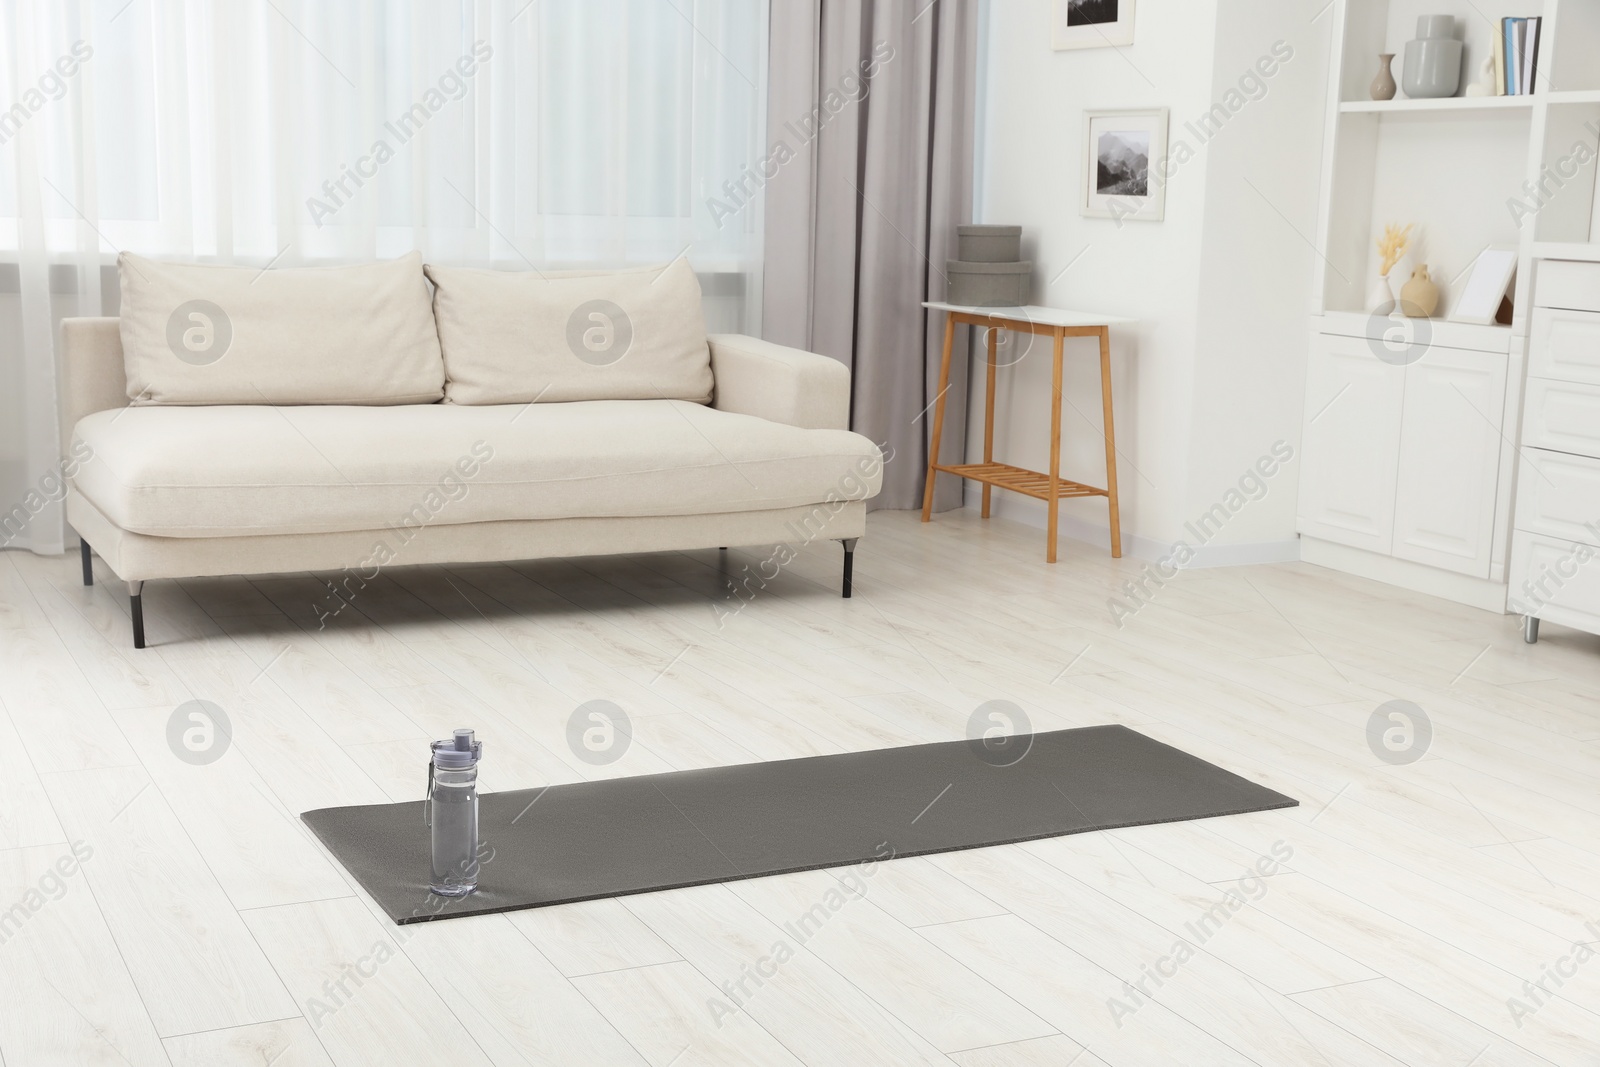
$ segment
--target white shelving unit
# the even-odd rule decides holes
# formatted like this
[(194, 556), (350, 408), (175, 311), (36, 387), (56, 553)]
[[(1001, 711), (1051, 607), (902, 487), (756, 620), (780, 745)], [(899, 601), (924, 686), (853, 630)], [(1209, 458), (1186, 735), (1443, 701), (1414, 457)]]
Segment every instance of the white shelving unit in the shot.
[[(1596, 243), (1596, 152), (1600, 152), (1600, 7), (1598, 0), (1519, 0), (1500, 9), (1475, 0), (1334, 0), (1335, 27), (1326, 123), (1304, 428), (1299, 522), (1303, 559), (1498, 611), (1504, 611), (1518, 434), (1524, 385), (1533, 258)], [(1541, 16), (1543, 20), (1535, 92), (1525, 96), (1428, 99), (1372, 101), (1368, 90), (1382, 53), (1395, 53), (1394, 76), (1401, 83), (1405, 43), (1413, 37), (1419, 14), (1454, 13), (1464, 50), (1461, 92), (1475, 79), (1505, 16)], [(1372, 338), (1399, 325), (1373, 320), (1365, 303), (1378, 268), (1375, 238), (1388, 223), (1414, 223), (1412, 256), (1441, 288), (1440, 307), (1423, 328), (1400, 331), (1414, 346), (1388, 349)], [(1478, 252), (1493, 244), (1518, 249), (1511, 324), (1484, 326), (1447, 321)], [(1589, 149), (1588, 163), (1575, 163), (1579, 143)]]

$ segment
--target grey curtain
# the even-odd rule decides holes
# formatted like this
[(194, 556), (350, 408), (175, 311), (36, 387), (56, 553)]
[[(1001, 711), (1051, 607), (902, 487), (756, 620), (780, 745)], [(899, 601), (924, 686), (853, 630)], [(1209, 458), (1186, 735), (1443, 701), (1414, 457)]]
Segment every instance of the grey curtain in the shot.
[[(944, 261), (955, 256), (955, 225), (971, 219), (978, 0), (771, 0), (768, 120), (773, 162), (766, 170), (763, 335), (770, 340), (832, 356), (852, 367), (852, 428), (876, 441), (890, 456), (876, 508), (920, 508), (943, 340), (943, 318), (919, 306), (945, 295)], [(960, 463), (965, 444), (968, 330), (957, 335), (941, 456)], [(959, 480), (945, 476), (939, 483), (934, 505), (941, 510), (961, 506)]]

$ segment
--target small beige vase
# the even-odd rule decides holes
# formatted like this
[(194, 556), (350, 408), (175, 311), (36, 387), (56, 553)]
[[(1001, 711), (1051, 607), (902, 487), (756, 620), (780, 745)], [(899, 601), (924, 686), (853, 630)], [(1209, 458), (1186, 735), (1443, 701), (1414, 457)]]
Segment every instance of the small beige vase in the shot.
[(1385, 101), (1390, 100), (1396, 95), (1397, 85), (1391, 69), (1391, 64), (1394, 57), (1392, 53), (1379, 54), (1379, 70), (1371, 84), (1370, 91), (1371, 98), (1376, 101)]
[(1439, 296), (1437, 287), (1431, 280), (1427, 266), (1423, 264), (1414, 270), (1410, 279), (1400, 289), (1399, 302), (1401, 313), (1408, 317), (1430, 317), (1437, 307)]

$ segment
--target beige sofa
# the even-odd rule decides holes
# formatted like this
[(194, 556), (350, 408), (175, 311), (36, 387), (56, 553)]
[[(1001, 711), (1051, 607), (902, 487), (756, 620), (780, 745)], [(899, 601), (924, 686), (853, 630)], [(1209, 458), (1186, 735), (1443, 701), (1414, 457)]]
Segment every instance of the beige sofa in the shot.
[[(187, 274), (163, 278), (173, 265), (123, 257), (123, 317), (66, 319), (60, 337), (63, 449), (73, 460), (66, 518), (82, 540), (84, 582), (92, 582), (91, 547), (129, 587), (135, 647), (144, 647), (141, 583), (152, 579), (307, 571), (330, 572), (330, 612), (385, 567), (838, 540), (844, 544), (844, 596), (850, 596), (851, 554), (865, 527), (865, 502), (881, 487), (881, 455), (871, 441), (848, 431), (849, 374), (839, 362), (746, 336), (699, 334), (698, 286), (678, 291), (608, 289), (618, 273), (529, 278), (520, 292), (499, 291), (509, 280), (427, 268), (431, 286), (401, 270), (388, 294), (346, 294), (333, 315), (305, 305), (343, 283), (332, 273), (297, 281), (269, 271), (264, 292), (242, 290), (243, 277)], [(630, 384), (576, 343), (577, 362), (558, 352), (542, 370), (539, 328), (587, 326), (596, 300), (632, 329), (626, 372), (643, 378)], [(428, 304), (427, 322), (370, 352), (347, 354), (377, 317), (416, 317), (415, 298)], [(190, 321), (213, 328), (206, 316), (226, 320), (227, 350), (215, 359), (183, 349)], [(522, 311), (499, 319), (481, 300), (521, 302)], [(670, 353), (654, 352), (649, 341), (674, 333)], [(352, 374), (349, 361), (370, 358), (375, 365)], [(485, 356), (508, 331), (520, 339)], [(521, 396), (528, 389), (564, 400)], [(215, 339), (195, 326), (201, 345)]]

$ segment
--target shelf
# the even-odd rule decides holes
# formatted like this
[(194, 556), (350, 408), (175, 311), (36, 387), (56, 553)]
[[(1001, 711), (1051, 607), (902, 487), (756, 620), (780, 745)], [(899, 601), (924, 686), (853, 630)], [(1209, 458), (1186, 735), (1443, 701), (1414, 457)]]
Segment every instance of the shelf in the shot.
[[(1454, 322), (1445, 319), (1431, 318), (1425, 321), (1429, 324), (1431, 344), (1441, 347), (1504, 354), (1509, 354), (1512, 346), (1512, 327), (1508, 325), (1483, 325)], [(1368, 337), (1368, 325), (1372, 317), (1367, 312), (1330, 310), (1313, 319), (1313, 327), (1318, 333), (1355, 337)]]
[(1552, 104), (1600, 104), (1600, 89), (1582, 90), (1550, 91), (1518, 96), (1472, 97), (1458, 97), (1423, 99), (1410, 99), (1399, 97), (1386, 101), (1363, 100), (1343, 101), (1338, 105), (1340, 113), (1412, 113), (1416, 112), (1494, 110), (1532, 108), (1539, 100)]
[(1539, 94), (1521, 96), (1457, 97), (1422, 99), (1397, 98), (1385, 101), (1363, 100), (1341, 102), (1339, 106), (1340, 113), (1402, 113), (1516, 109), (1532, 107)]
[(1538, 259), (1571, 260), (1594, 262), (1600, 262), (1600, 242), (1533, 242), (1531, 252), (1531, 258)]
[[(1045, 474), (997, 462), (954, 465), (936, 464), (936, 470), (1042, 500), (1049, 500), (1049, 477)], [(1063, 478), (1058, 478), (1056, 495), (1058, 499), (1093, 496), (1108, 496), (1107, 491)]]

